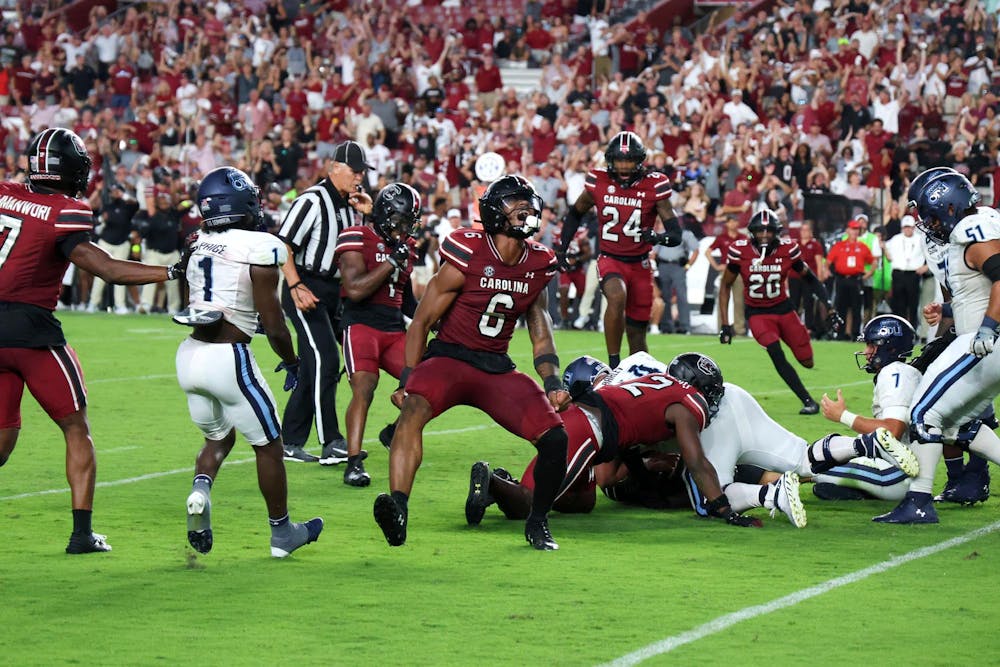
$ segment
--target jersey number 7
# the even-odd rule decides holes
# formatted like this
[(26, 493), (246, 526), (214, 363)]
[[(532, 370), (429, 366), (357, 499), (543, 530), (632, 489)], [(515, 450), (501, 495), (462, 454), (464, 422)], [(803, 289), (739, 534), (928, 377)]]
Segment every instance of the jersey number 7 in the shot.
[(0, 268), (5, 263), (20, 233), (22, 224), (22, 220), (18, 218), (4, 214), (0, 214)]

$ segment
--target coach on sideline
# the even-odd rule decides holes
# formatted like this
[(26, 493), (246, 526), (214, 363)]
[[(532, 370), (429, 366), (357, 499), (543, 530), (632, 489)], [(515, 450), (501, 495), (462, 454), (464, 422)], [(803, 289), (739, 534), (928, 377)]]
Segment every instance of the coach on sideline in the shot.
[[(340, 280), (334, 253), (339, 234), (346, 228), (363, 222), (355, 213), (370, 214), (373, 203), (371, 197), (361, 189), (362, 180), (370, 165), (366, 163), (361, 146), (352, 140), (337, 145), (332, 158), (326, 162), (327, 176), (296, 198), (286, 216), (277, 235), (289, 247), (288, 259), (282, 268), (285, 280), (282, 298), (283, 309), (292, 322), (297, 334), (297, 346), (300, 356), (299, 382), (289, 399), (282, 419), (285, 460), (322, 463), (330, 466), (347, 460), (346, 443), (339, 428), (335, 400), (340, 371), (336, 338), (337, 316), (340, 304)], [(316, 423), (317, 436), (323, 447), (321, 458), (305, 451), (313, 418)]]

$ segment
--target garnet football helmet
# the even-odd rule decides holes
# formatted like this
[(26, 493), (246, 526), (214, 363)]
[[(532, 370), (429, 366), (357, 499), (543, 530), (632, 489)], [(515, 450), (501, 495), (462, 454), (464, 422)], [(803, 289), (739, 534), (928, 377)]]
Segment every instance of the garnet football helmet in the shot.
[[(878, 373), (882, 368), (895, 361), (903, 361), (911, 354), (914, 346), (915, 332), (911, 324), (905, 319), (895, 315), (881, 315), (872, 319), (866, 324), (858, 341), (875, 347), (875, 351), (868, 358), (866, 351), (856, 352), (855, 356), (858, 367), (872, 374)], [(865, 364), (861, 365), (864, 358)]]
[(520, 175), (506, 175), (491, 183), (479, 200), (480, 217), (485, 231), (490, 234), (504, 234), (521, 239), (528, 238), (540, 229), (540, 219), (543, 202), (532, 184)]
[(717, 364), (708, 356), (694, 352), (680, 354), (672, 360), (668, 366), (667, 374), (696, 388), (704, 397), (709, 406), (710, 415), (714, 416), (718, 411), (725, 392), (723, 376)]
[(421, 206), (419, 193), (412, 187), (404, 183), (389, 183), (378, 194), (373, 205), (372, 216), (375, 230), (386, 241), (394, 244), (410, 235), (419, 222)]
[(637, 134), (627, 131), (622, 131), (613, 136), (605, 149), (605, 160), (608, 175), (622, 187), (630, 187), (636, 184), (642, 177), (644, 173), (644, 163), (648, 152)]
[(44, 130), (33, 137), (26, 150), (28, 162), (28, 181), (34, 189), (48, 190), (65, 194), (73, 197), (86, 192), (92, 160), (81, 138), (74, 132), (64, 128), (57, 127)]
[(202, 224), (206, 231), (218, 231), (231, 227), (238, 227), (251, 230), (264, 229), (264, 222), (259, 189), (245, 172), (233, 167), (224, 166), (215, 169), (207, 173), (199, 185), (197, 203), (203, 220)]

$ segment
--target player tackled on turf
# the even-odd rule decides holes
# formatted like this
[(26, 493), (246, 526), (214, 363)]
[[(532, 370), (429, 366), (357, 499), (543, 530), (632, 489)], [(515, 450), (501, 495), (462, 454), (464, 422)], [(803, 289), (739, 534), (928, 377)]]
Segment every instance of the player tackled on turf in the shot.
[(0, 182), (0, 467), (7, 461), (15, 448), (21, 425), (20, 404), (25, 386), (62, 431), (66, 442), (66, 475), (71, 491), (73, 529), (66, 551), (71, 554), (111, 551), (104, 535), (93, 533), (91, 523), (96, 473), (96, 460), (87, 417), (87, 391), (77, 354), (66, 341), (59, 322), (53, 314), (68, 265), (72, 263), (112, 284), (143, 284), (173, 280), (183, 273), (181, 266), (153, 266), (115, 259), (90, 241), (94, 216), (85, 199), (92, 160), (79, 136), (64, 128), (49, 128), (34, 136), (27, 148), (28, 183)]
[[(402, 410), (390, 449), (390, 494), (380, 494), (374, 504), (374, 517), (391, 546), (403, 545), (407, 538), (408, 501), (423, 452), (422, 433), (427, 422), (451, 407), (462, 404), (479, 408), (510, 432), (532, 442), (538, 452), (532, 508), (524, 529), (527, 541), (539, 551), (559, 548), (549, 532), (547, 516), (565, 473), (567, 436), (554, 406), (563, 406), (570, 400), (560, 378), (545, 290), (558, 268), (552, 251), (528, 239), (539, 229), (542, 202), (530, 182), (518, 175), (507, 175), (491, 183), (479, 201), (483, 230), (461, 229), (453, 231), (441, 244), (442, 267), (429, 283), (406, 335), (405, 367), (393, 399)], [(518, 318), (524, 314), (533, 348), (535, 368), (543, 380), (544, 391), (528, 376), (515, 370), (507, 351)], [(429, 329), (440, 321), (437, 336), (427, 344)]]
[(193, 333), (180, 344), (176, 357), (178, 382), (187, 395), (190, 416), (205, 436), (205, 444), (197, 456), (192, 490), (187, 500), (188, 541), (195, 550), (207, 554), (213, 547), (210, 491), (222, 464), (234, 446), (238, 429), (253, 447), (256, 458), (258, 483), (266, 502), (271, 532), (271, 555), (280, 559), (318, 538), (324, 523), (320, 517), (301, 523), (290, 523), (287, 507), (287, 486), (280, 426), (275, 399), (261, 373), (249, 345), (259, 321), (274, 352), (282, 359), (275, 372), (285, 371), (284, 391), (291, 391), (297, 384), (298, 361), (278, 298), (279, 269), (288, 257), (284, 243), (263, 231), (264, 227), (258, 189), (244, 172), (230, 167), (220, 167), (208, 173), (200, 184), (197, 201), (202, 217), (202, 231), (191, 247), (188, 278), (190, 293), (189, 307), (173, 318), (179, 323), (193, 326)]

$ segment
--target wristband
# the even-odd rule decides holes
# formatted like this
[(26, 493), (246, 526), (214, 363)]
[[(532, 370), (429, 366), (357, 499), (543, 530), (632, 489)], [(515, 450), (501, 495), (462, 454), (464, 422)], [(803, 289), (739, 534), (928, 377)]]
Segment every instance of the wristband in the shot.
[(406, 383), (409, 376), (412, 370), (412, 367), (404, 367), (400, 375), (398, 389), (405, 388)]
[(855, 419), (857, 416), (856, 414), (845, 409), (842, 414), (839, 420), (842, 424), (849, 428), (853, 430), (853, 426)]
[(564, 390), (565, 386), (562, 380), (556, 375), (551, 375), (543, 378), (543, 387), (546, 394), (551, 393), (549, 392)]
[[(723, 494), (713, 500), (707, 502), (706, 509), (709, 515), (721, 518), (725, 518), (728, 514), (732, 512), (729, 499), (724, 492)], [(721, 512), (722, 508), (729, 508), (729, 512)]]
[(945, 318), (953, 318), (953, 308), (951, 303), (942, 303), (942, 310), (941, 315)]
[(301, 280), (293, 285), (289, 285), (287, 289), (291, 290), (295, 289), (302, 285), (302, 284)]
[(996, 332), (1000, 323), (993, 319), (985, 315), (980, 326), (982, 328), (987, 328), (994, 332)]
[(546, 354), (542, 354), (535, 357), (533, 362), (536, 369), (541, 365), (545, 363), (551, 363), (558, 369), (560, 365), (560, 361), (558, 355), (551, 353)]

